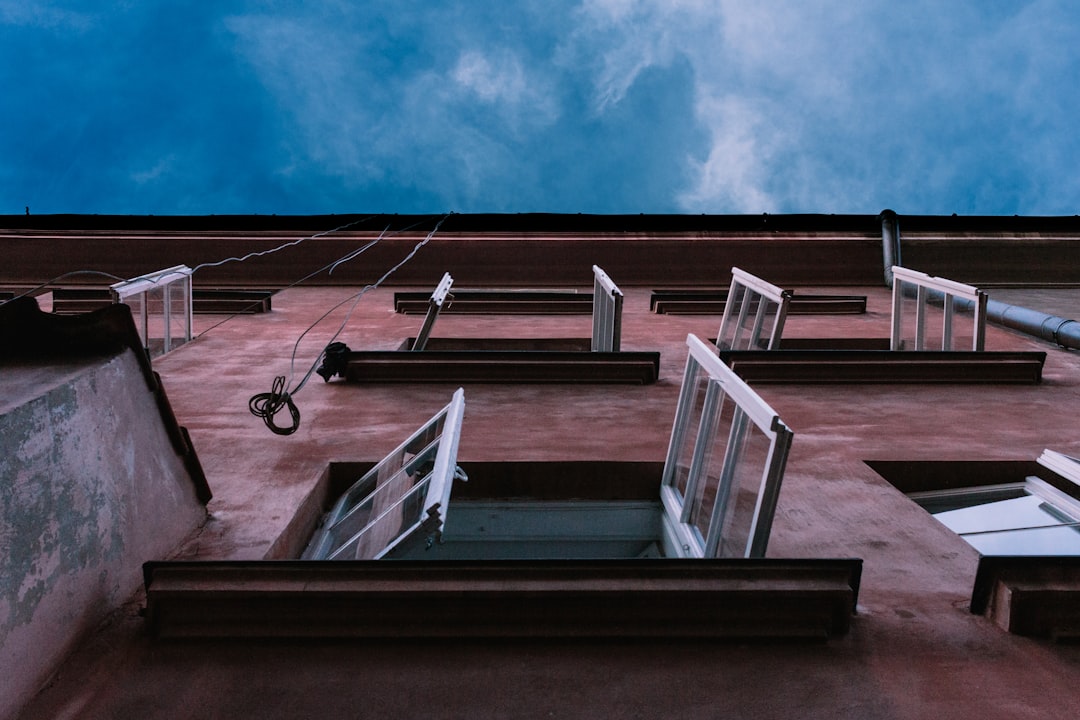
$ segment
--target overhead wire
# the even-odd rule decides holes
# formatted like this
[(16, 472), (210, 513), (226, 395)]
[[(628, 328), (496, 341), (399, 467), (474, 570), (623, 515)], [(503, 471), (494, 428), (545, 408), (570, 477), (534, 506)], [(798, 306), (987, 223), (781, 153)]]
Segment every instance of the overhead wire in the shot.
[[(230, 257), (217, 261), (198, 264), (191, 269), (192, 274), (203, 268), (219, 266), (229, 262), (242, 262), (254, 257), (265, 256), (310, 240), (340, 232), (367, 221), (376, 216), (369, 215), (334, 228), (287, 242), (276, 247), (261, 251), (255, 251), (239, 257)], [(121, 283), (128, 279), (103, 271), (88, 269), (81, 269), (62, 274), (11, 298), (0, 301), (0, 305), (31, 295), (60, 281), (69, 277), (84, 274), (103, 276)], [(153, 284), (161, 277), (171, 272), (162, 271), (158, 273), (149, 273), (141, 277)], [(371, 244), (339, 260), (337, 264), (351, 259), (367, 249)], [(305, 277), (301, 282), (326, 269), (326, 266)], [(226, 321), (224, 321), (212, 327), (216, 327)], [(225, 320), (231, 319), (236, 313)]]
[(229, 262), (242, 262), (254, 257), (259, 257), (271, 254), (306, 241), (319, 238), (345, 230), (367, 221), (375, 215), (370, 216), (353, 221), (329, 230), (296, 239), (267, 250), (252, 252), (239, 257), (230, 257), (218, 261), (199, 264), (192, 268), (192, 273), (207, 267), (216, 267)]
[(86, 269), (82, 269), (64, 273), (49, 280), (37, 286), (6, 300), (0, 301), (0, 305), (31, 295), (60, 281), (66, 278), (78, 275), (94, 275), (103, 276), (120, 282), (126, 279), (110, 273), (102, 271)]
[[(376, 281), (333, 306), (302, 332), (295, 342), (290, 359), (289, 376), (276, 376), (269, 393), (259, 393), (249, 399), (249, 411), (260, 418), (276, 434), (289, 435), (299, 427), (300, 413), (291, 398), (303, 388), (325, 355), (327, 346), (334, 342), (347, 325), (356, 306), (366, 293), (379, 287), (382, 283), (413, 258), (435, 235), (451, 213), (445, 213), (438, 221), (433, 229), (400, 261), (388, 270)], [(352, 304), (338, 328), (297, 385), (292, 388), (298, 349), (303, 338), (332, 313), (351, 300)], [(310, 240), (340, 232), (370, 220), (375, 215), (369, 215), (334, 228), (287, 242), (273, 248), (196, 265), (191, 270), (192, 274), (201, 269), (219, 266), (229, 262), (242, 262), (255, 257), (265, 256)], [(330, 275), (341, 265), (354, 259), (384, 239), (389, 229), (389, 224), (378, 237), (328, 264), (310, 273), (276, 292), (292, 288), (326, 270)], [(0, 301), (0, 305), (32, 294), (69, 277), (85, 274), (104, 276), (121, 283), (128, 279), (103, 271), (84, 269), (61, 274), (11, 299)], [(287, 428), (274, 424), (274, 417), (287, 407), (293, 421)], [(199, 337), (227, 322), (241, 313), (236, 312), (200, 333)], [(167, 275), (170, 271), (143, 275), (142, 279), (155, 283), (157, 278)], [(389, 234), (396, 235), (411, 230), (424, 222), (420, 221)]]
[[(432, 230), (400, 261), (388, 270), (377, 280), (331, 307), (298, 336), (291, 353), (289, 376), (275, 376), (271, 391), (254, 395), (249, 401), (249, 411), (261, 419), (274, 434), (289, 435), (299, 429), (300, 415), (292, 397), (304, 387), (326, 354), (326, 347), (334, 342), (347, 325), (355, 308), (364, 295), (375, 289), (413, 258), (434, 236), (452, 212), (441, 217)], [(296, 357), (300, 343), (306, 335), (336, 310), (351, 301), (352, 304), (338, 328), (317, 356), (299, 383), (294, 388), (291, 383), (295, 375)], [(278, 426), (274, 421), (274, 417), (285, 408), (289, 409), (293, 421), (289, 427)], [(327, 266), (332, 270), (345, 261), (355, 257), (379, 240), (375, 240), (364, 247), (345, 256)]]

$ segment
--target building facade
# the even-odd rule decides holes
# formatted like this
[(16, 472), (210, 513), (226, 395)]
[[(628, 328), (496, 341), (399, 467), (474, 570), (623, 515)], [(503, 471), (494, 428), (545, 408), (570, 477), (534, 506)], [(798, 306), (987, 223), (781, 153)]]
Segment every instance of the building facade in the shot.
[[(91, 548), (102, 548), (101, 532), (73, 531), (59, 572), (8, 559), (4, 674), (14, 679), (3, 707), (10, 717), (436, 716), (441, 717), (1060, 717), (1078, 711), (1080, 574), (1068, 547), (1078, 529), (1069, 512), (1080, 494), (1068, 459), (1079, 456), (1080, 367), (1070, 318), (1080, 317), (1080, 222), (1075, 218), (898, 217), (887, 211), (879, 216), (403, 216), (159, 218), (3, 217), (1, 285), (13, 296), (34, 297), (47, 319), (13, 320), (15, 300), (3, 307), (5, 418), (14, 428), (37, 402), (45, 419), (58, 417), (48, 393), (71, 390), (86, 418), (63, 427), (66, 456), (34, 450), (60, 427), (43, 419), (8, 445), (3, 481), (12, 488), (48, 478), (58, 501), (28, 506), (29, 489), (5, 496), (7, 546), (43, 550), (25, 535), (71, 515), (70, 484), (83, 475), (99, 495), (106, 476), (123, 488), (155, 487), (152, 503), (118, 490), (109, 518), (74, 518), (117, 537), (108, 592), (73, 593), (64, 582), (104, 573)], [(791, 433), (774, 502), (764, 550), (736, 549), (717, 561), (660, 557), (621, 523), (632, 514), (657, 519), (694, 336), (716, 351), (734, 267), (789, 294), (778, 347), (758, 342), (718, 354)], [(325, 510), (350, 486), (450, 403), (459, 387), (464, 401), (449, 499), (395, 559), (357, 560), (334, 566), (300, 559)], [(160, 401), (132, 342), (95, 345), (76, 328), (113, 283), (177, 266), (193, 268), (193, 339), (149, 361), (168, 400)], [(1058, 537), (1038, 552), (978, 545), (997, 526), (958, 531), (931, 513), (977, 506), (993, 500), (1033, 497), (1054, 508)], [(992, 305), (981, 350), (973, 350), (973, 309), (936, 294), (893, 294), (894, 265), (979, 289)], [(594, 351), (594, 265), (620, 290), (617, 350)], [(423, 351), (410, 351), (443, 274), (454, 278)], [(19, 659), (32, 653), (31, 629), (56, 649), (36, 665)], [(276, 433), (250, 411), (260, 396), (273, 407)], [(521, 503), (544, 506), (539, 520), (509, 521)], [(49, 594), (68, 597), (68, 609), (43, 620)], [(912, 324), (889, 347), (898, 303)], [(344, 343), (338, 369), (324, 365), (329, 343)], [(470, 549), (439, 561), (466, 530)], [(730, 431), (730, 418), (711, 453), (720, 458)], [(110, 522), (124, 511), (146, 527)], [(702, 482), (725, 473), (719, 459)], [(46, 518), (27, 525), (27, 507)], [(747, 457), (772, 457), (748, 444)], [(705, 490), (705, 510), (720, 504)]]

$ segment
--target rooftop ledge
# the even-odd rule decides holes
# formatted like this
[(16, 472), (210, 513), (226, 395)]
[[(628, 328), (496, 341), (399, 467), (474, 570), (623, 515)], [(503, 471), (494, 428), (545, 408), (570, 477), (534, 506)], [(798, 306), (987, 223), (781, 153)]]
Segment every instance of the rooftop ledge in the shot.
[(266, 561), (150, 562), (144, 566), (147, 624), (152, 635), (159, 638), (273, 637), (278, 638), (626, 637), (765, 639), (825, 639), (847, 633), (857, 600), (862, 564), (861, 559), (782, 559), (652, 560), (496, 561)]

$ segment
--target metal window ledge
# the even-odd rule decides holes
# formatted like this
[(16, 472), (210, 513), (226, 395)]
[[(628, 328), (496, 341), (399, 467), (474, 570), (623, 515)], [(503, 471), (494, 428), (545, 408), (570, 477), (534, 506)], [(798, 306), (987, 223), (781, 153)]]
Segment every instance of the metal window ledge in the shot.
[(156, 562), (145, 564), (146, 618), (151, 634), (159, 638), (262, 637), (334, 638), (554, 637), (768, 638), (825, 639), (847, 633), (856, 603), (862, 564), (860, 559), (505, 561), (359, 561), (347, 562), (285, 561)]
[(380, 351), (349, 352), (344, 374), (346, 381), (355, 383), (422, 382), (455, 383), (594, 383), (653, 384), (659, 376), (660, 352), (604, 352), (549, 350), (425, 350), (421, 352)]
[(739, 376), (750, 383), (983, 383), (1035, 384), (1040, 383), (1046, 352), (1021, 352), (826, 350), (780, 350), (767, 351), (721, 351), (719, 355)]
[[(593, 310), (593, 296), (591, 292), (580, 293), (575, 291), (551, 290), (463, 290), (455, 289), (452, 293), (452, 298), (441, 311), (445, 313), (472, 314), (535, 314), (542, 315), (591, 314)], [(428, 311), (430, 294), (425, 292), (401, 291), (394, 294), (395, 311), (404, 314), (424, 314)]]
[[(728, 291), (724, 290), (653, 290), (650, 299), (650, 310), (658, 314), (690, 315), (695, 314), (723, 314)], [(810, 294), (804, 295), (794, 294), (790, 300), (788, 315), (807, 315), (866, 314), (867, 297), (863, 295), (840, 295)]]
[(980, 559), (971, 600), (971, 613), (985, 615), (1002, 628), (1011, 633), (1068, 642), (1080, 642), (1080, 557), (1034, 556), (1014, 557), (985, 556)]

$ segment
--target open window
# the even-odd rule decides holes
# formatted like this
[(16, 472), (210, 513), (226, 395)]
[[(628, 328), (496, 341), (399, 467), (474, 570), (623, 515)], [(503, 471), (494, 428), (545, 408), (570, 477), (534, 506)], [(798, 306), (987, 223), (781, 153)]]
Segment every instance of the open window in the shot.
[(193, 335), (191, 269), (182, 264), (167, 269), (116, 283), (110, 286), (114, 302), (126, 304), (130, 307), (137, 329), (145, 347), (151, 356), (164, 354), (191, 340)]
[(355, 482), (337, 501), (328, 513), (303, 554), (304, 559), (352, 560), (357, 559), (378, 559), (390, 556), (417, 542), (434, 542), (441, 534), (454, 479), (465, 477), (457, 467), (456, 462), (464, 405), (463, 389), (458, 388), (450, 403), (390, 454)]
[(1047, 449), (1038, 460), (1039, 464), (1075, 485), (1071, 494), (1033, 475), (1025, 477), (1024, 481), (910, 493), (910, 497), (939, 521), (959, 535), (983, 555), (1080, 556), (1080, 460)]
[[(958, 349), (955, 344), (966, 340), (970, 351), (983, 351), (985, 347), (985, 332), (987, 305), (987, 295), (975, 287), (898, 266), (892, 266), (893, 288), (890, 350), (921, 350), (932, 349), (947, 351)], [(954, 327), (954, 317), (958, 311), (970, 311), (974, 317), (970, 333)], [(940, 333), (940, 344), (936, 343), (934, 348), (928, 348), (928, 325), (933, 321)], [(930, 315), (931, 301), (941, 303), (941, 316), (931, 321)], [(914, 307), (905, 312), (905, 307), (913, 300)]]
[(702, 341), (691, 334), (687, 339), (689, 353), (661, 484), (661, 498), (664, 508), (664, 553), (674, 557), (764, 557), (787, 457), (793, 435), (776, 413)]
[[(804, 338), (780, 340), (787, 307), (776, 300), (777, 288), (733, 267), (732, 294), (741, 286), (739, 307), (726, 307), (717, 345), (722, 359), (745, 380), (752, 383), (1002, 383), (1034, 384), (1040, 382), (1047, 353), (1027, 351), (985, 352), (986, 295), (974, 287), (894, 266), (891, 338)], [(959, 312), (971, 312), (974, 317), (970, 329), (953, 321)], [(942, 341), (931, 348), (929, 338), (938, 333)], [(941, 305), (941, 314), (930, 312), (931, 306)]]
[[(453, 279), (447, 272), (427, 301), (427, 313), (417, 338), (405, 338), (397, 350), (352, 351), (342, 343), (335, 343), (325, 355), (317, 373), (328, 382), (337, 375), (352, 383), (418, 382), (460, 383), (590, 383), (651, 384), (659, 378), (659, 351), (624, 351), (621, 347), (621, 322), (623, 294), (601, 268), (593, 265), (594, 291), (592, 296), (580, 293), (590, 303), (592, 314), (592, 337), (433, 337), (431, 333), (437, 317), (459, 301), (459, 291), (449, 294)], [(493, 304), (503, 312), (509, 312), (502, 300)], [(468, 312), (480, 312), (475, 306)]]
[(716, 344), (721, 350), (743, 350), (776, 349), (779, 345), (791, 297), (790, 293), (739, 268), (733, 266), (731, 285), (727, 297)]
[(428, 308), (423, 325), (411, 347), (412, 351), (421, 351), (425, 348), (432, 329), (445, 302), (453, 281), (452, 276), (447, 272), (443, 276), (430, 297)]
[(1003, 629), (1016, 634), (1073, 642), (1080, 638), (1080, 459), (1047, 449), (1036, 461), (866, 461), (869, 466), (973, 547), (980, 555), (971, 596), (970, 612), (986, 616)]
[(620, 350), (622, 304), (623, 294), (606, 273), (599, 266), (593, 265), (594, 281), (593, 308), (593, 322), (591, 350), (595, 352), (616, 352)]

